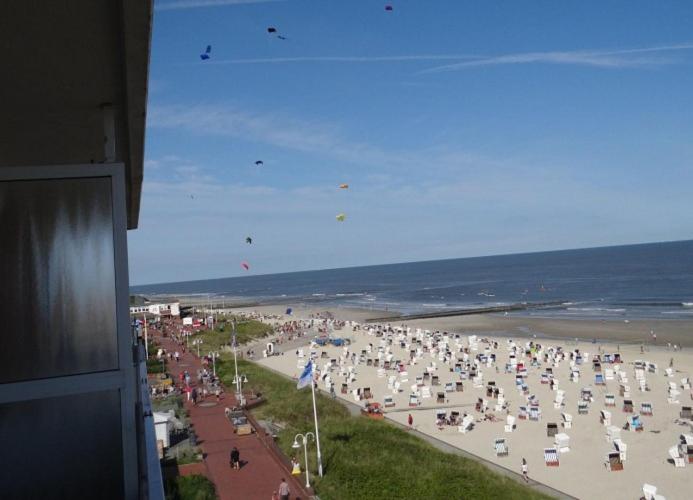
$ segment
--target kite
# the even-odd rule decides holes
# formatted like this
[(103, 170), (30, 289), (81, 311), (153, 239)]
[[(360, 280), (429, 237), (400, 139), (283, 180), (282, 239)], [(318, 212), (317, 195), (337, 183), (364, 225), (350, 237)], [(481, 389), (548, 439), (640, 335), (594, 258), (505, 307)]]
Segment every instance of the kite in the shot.
[(255, 165), (258, 166), (264, 165), (264, 162), (261, 160), (257, 160), (256, 162), (255, 160)]
[(349, 187), (349, 185), (347, 184), (340, 184), (339, 187), (341, 189), (348, 189)]
[(206, 60), (210, 59), (211, 49), (212, 51), (212, 46), (208, 44), (204, 53), (200, 55), (200, 57), (202, 60)]
[(286, 40), (286, 37), (282, 35), (279, 34), (276, 28), (272, 27), (268, 27), (267, 29), (267, 33), (276, 35), (277, 38), (282, 40)]
[(346, 215), (343, 213), (341, 213), (337, 215), (336, 218), (337, 221), (342, 222), (346, 219)]
[(242, 261), (244, 262), (241, 262), (241, 267), (247, 271), (248, 271), (250, 267), (248, 263), (246, 261)]
[(292, 308), (287, 308), (286, 310), (286, 314), (289, 315), (293, 314), (292, 313)]
[(245, 241), (247, 242), (245, 243), (252, 244), (252, 238), (250, 237), (246, 237)]
[(385, 5), (385, 11), (387, 11), (392, 12), (393, 10), (393, 6), (389, 4)]

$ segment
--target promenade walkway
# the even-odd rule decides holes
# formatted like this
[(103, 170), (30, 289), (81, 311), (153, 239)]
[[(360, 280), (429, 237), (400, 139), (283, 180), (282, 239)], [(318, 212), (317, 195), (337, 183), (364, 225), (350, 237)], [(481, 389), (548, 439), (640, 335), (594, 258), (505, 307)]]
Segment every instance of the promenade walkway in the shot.
[[(214, 396), (209, 396), (196, 407), (184, 399), (199, 445), (205, 455), (204, 463), (207, 470), (207, 477), (215, 484), (219, 500), (270, 500), (273, 492), (278, 489), (282, 478), (286, 478), (291, 491), (291, 499), (308, 500), (310, 496), (301, 483), (292, 476), (281, 460), (265, 445), (257, 434), (238, 436), (233, 431), (233, 427), (225, 415), (224, 408), (236, 406), (234, 394), (226, 392), (222, 394), (221, 402), (217, 404)], [(195, 386), (197, 371), (202, 368), (201, 360), (190, 352), (182, 353), (181, 347), (170, 338), (157, 336), (157, 340), (168, 353), (177, 351), (182, 354), (179, 362), (171, 361), (168, 366), (169, 373), (178, 381), (178, 373), (187, 370)], [(242, 466), (240, 470), (232, 470), (229, 465), (229, 455), (233, 445), (239, 449)]]

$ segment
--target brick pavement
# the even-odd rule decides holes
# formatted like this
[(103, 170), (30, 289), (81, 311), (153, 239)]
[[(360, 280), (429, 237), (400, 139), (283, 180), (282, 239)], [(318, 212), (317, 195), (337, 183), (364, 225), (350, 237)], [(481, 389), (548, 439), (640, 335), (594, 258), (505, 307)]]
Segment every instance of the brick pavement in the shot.
[[(267, 448), (256, 434), (237, 436), (233, 431), (233, 427), (225, 415), (224, 409), (236, 405), (234, 394), (226, 392), (222, 394), (221, 402), (214, 406), (194, 406), (183, 397), (200, 446), (205, 456), (204, 463), (207, 469), (207, 475), (215, 485), (220, 500), (270, 500), (273, 492), (278, 488), (282, 478), (286, 478), (291, 490), (291, 499), (308, 500), (310, 496), (299, 481), (290, 474), (290, 470)], [(170, 338), (156, 337), (167, 352), (178, 351), (181, 355), (180, 362), (171, 361), (168, 366), (169, 372), (177, 383), (179, 373), (184, 370), (188, 371), (195, 386), (197, 372), (203, 366), (199, 358), (189, 351), (183, 354), (181, 348)], [(229, 465), (229, 455), (233, 445), (239, 449), (242, 466), (240, 470), (232, 470)], [(207, 396), (207, 402), (215, 402), (215, 396)]]

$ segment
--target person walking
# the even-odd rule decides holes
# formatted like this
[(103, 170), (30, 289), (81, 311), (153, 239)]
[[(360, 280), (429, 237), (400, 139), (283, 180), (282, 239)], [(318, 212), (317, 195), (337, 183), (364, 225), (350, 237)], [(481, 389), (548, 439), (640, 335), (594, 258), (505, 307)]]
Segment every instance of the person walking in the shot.
[(233, 469), (235, 469), (239, 470), (240, 468), (240, 453), (238, 449), (234, 446), (231, 451), (230, 454), (230, 464)]
[(289, 500), (290, 498), (290, 489), (288, 484), (285, 479), (286, 478), (282, 478), (281, 482), (278, 489), (279, 496), (280, 500)]
[(528, 467), (526, 459), (523, 456), (522, 460), (522, 464), (521, 466), (522, 474), (524, 479), (527, 483), (529, 482), (528, 473)]
[(195, 386), (192, 390), (191, 395), (193, 406), (196, 406), (197, 404), (198, 395), (198, 391), (196, 387)]
[(410, 428), (414, 427), (413, 426), (413, 417), (410, 413), (408, 416), (408, 420), (407, 421)]

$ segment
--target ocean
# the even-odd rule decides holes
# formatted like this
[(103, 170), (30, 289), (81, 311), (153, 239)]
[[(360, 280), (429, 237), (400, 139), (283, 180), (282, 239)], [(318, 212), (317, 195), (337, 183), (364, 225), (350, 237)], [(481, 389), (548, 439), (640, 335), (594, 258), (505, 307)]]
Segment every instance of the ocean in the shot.
[(510, 313), (549, 317), (603, 319), (655, 318), (660, 319), (693, 319), (693, 241), (685, 241), (443, 260), (216, 279), (136, 286), (130, 288), (135, 294), (211, 295), (216, 300), (243, 303), (331, 306), (370, 308), (408, 314), (506, 305), (510, 304), (559, 302), (559, 307)]

